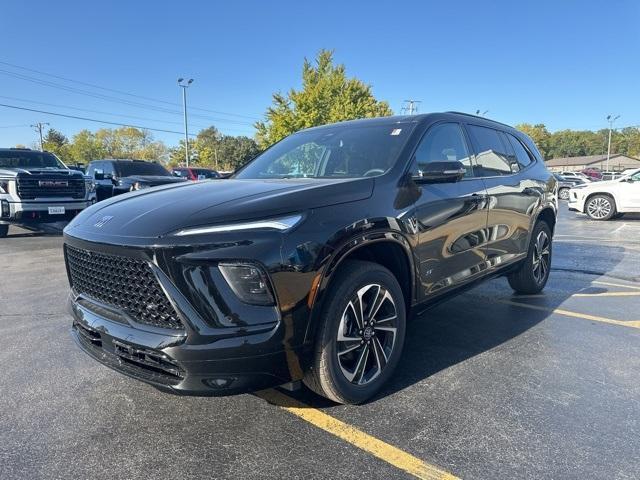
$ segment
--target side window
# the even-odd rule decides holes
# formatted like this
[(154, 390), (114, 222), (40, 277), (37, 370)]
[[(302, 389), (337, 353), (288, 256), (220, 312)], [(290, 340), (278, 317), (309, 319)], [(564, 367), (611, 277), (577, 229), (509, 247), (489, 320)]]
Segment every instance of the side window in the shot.
[(476, 152), (476, 161), (477, 165), (475, 169), (476, 176), (488, 177), (492, 176), (509, 175), (518, 171), (519, 168), (513, 157), (508, 154), (511, 148), (507, 149), (500, 137), (499, 132), (491, 128), (469, 125), (468, 127)]
[(86, 172), (86, 176), (87, 175), (93, 178), (94, 177), (94, 173), (97, 167), (97, 163), (95, 162), (91, 162), (88, 167)]
[(413, 174), (419, 174), (419, 171), (425, 169), (425, 165), (432, 162), (445, 161), (459, 161), (464, 165), (466, 172), (464, 177), (469, 177), (473, 176), (473, 171), (470, 157), (462, 129), (458, 123), (443, 123), (431, 127), (421, 141), (417, 149), (414, 157)]
[(110, 175), (113, 177), (117, 175), (114, 169), (114, 165), (113, 162), (107, 161), (106, 162), (102, 162), (102, 167), (104, 171), (105, 176)]
[(506, 134), (512, 145), (514, 149), (518, 164), (519, 164), (521, 169), (522, 169), (529, 165), (533, 160), (531, 155), (528, 151), (518, 139), (514, 136), (510, 134)]

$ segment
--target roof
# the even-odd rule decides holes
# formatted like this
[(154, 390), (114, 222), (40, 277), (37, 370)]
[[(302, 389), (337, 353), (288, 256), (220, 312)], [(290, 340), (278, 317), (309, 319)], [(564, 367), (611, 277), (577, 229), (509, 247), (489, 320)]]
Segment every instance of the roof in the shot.
[[(555, 158), (545, 162), (547, 166), (553, 167), (570, 166), (575, 166), (588, 165), (604, 161), (608, 158), (606, 154), (602, 154), (600, 155), (594, 155), (570, 157)], [(618, 157), (622, 157), (640, 162), (640, 159), (620, 154), (610, 154), (610, 161)]]
[(488, 118), (466, 113), (451, 111), (446, 112), (438, 112), (409, 115), (399, 115), (357, 119), (310, 127), (300, 131), (309, 131), (322, 129), (345, 125), (361, 125), (365, 124), (372, 125), (381, 125), (397, 123), (412, 123), (419, 124), (432, 120), (443, 119), (460, 121), (465, 120), (470, 120), (475, 123), (484, 124), (488, 126), (497, 126), (515, 131), (513, 127), (490, 119)]

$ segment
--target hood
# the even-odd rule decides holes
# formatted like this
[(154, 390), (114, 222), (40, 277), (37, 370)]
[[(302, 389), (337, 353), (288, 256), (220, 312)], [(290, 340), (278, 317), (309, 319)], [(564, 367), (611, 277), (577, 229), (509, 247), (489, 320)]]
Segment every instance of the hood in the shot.
[(82, 172), (72, 170), (68, 169), (38, 168), (27, 169), (21, 168), (12, 168), (0, 167), (0, 175), (6, 177), (12, 177), (36, 175), (71, 176), (76, 176), (81, 177), (83, 176)]
[(179, 183), (187, 180), (182, 178), (172, 176), (162, 175), (157, 176), (143, 175), (135, 175), (133, 176), (123, 177), (120, 179), (122, 183), (132, 184), (137, 182), (146, 184), (151, 185), (160, 185), (174, 183)]
[(581, 185), (576, 185), (574, 188), (588, 189), (595, 190), (599, 189), (603, 187), (613, 186), (618, 184), (620, 183), (619, 179), (615, 179), (617, 180), (601, 181), (583, 184)]
[(69, 224), (64, 232), (76, 237), (108, 241), (110, 237), (158, 238), (182, 228), (265, 218), (366, 199), (372, 195), (374, 178), (357, 179), (293, 179), (271, 180), (213, 180), (200, 183), (182, 182), (178, 185), (169, 185), (150, 190), (142, 190), (114, 197), (86, 209)]

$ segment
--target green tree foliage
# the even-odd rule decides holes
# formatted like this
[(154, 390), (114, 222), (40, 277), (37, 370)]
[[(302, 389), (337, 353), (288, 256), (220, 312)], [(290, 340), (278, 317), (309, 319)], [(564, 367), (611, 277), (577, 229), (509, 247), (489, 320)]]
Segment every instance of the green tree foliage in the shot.
[(65, 135), (58, 131), (52, 128), (50, 128), (43, 139), (43, 149), (47, 151), (51, 152), (55, 154), (62, 159), (68, 157), (69, 147), (69, 140)]
[[(243, 165), (259, 153), (258, 144), (252, 139), (245, 136), (231, 136), (222, 134), (212, 126), (200, 131), (194, 140), (190, 140), (190, 165), (216, 169), (222, 171), (234, 170)], [(170, 165), (183, 165), (185, 157), (184, 141), (181, 139), (178, 146), (170, 150)]]
[[(565, 157), (607, 154), (608, 130), (604, 129), (597, 131), (562, 130), (550, 133), (544, 124), (531, 125), (527, 124), (518, 124), (517, 128), (531, 137), (539, 148), (545, 159)], [(640, 128), (629, 127), (621, 130), (612, 132), (611, 154), (622, 154), (638, 158), (640, 157)]]
[(370, 86), (355, 78), (347, 78), (345, 65), (333, 65), (333, 51), (322, 50), (318, 53), (314, 65), (305, 58), (302, 74), (302, 89), (296, 90), (292, 88), (287, 95), (277, 93), (273, 95), (273, 105), (267, 109), (265, 122), (256, 122), (258, 144), (261, 148), (265, 148), (294, 132), (304, 128), (335, 122), (360, 118), (386, 116), (391, 115), (392, 111), (387, 102), (375, 100)]

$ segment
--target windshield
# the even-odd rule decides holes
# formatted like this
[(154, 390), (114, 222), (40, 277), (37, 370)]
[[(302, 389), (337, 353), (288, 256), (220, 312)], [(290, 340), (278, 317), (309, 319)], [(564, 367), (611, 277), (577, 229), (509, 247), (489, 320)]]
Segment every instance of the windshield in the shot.
[(34, 169), (42, 168), (43, 169), (66, 169), (65, 165), (60, 161), (53, 154), (45, 152), (33, 151), (7, 150), (9, 151), (0, 151), (0, 168), (11, 168)]
[(393, 166), (414, 127), (413, 123), (390, 123), (381, 125), (344, 125), (301, 132), (290, 136), (273, 146), (237, 173), (233, 178), (246, 179), (287, 178), (355, 178), (381, 175)]
[(117, 164), (118, 173), (120, 177), (137, 176), (172, 176), (164, 167), (157, 163), (140, 161), (132, 161), (130, 162), (123, 162)]

